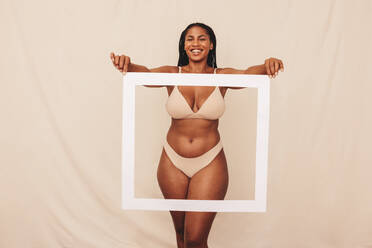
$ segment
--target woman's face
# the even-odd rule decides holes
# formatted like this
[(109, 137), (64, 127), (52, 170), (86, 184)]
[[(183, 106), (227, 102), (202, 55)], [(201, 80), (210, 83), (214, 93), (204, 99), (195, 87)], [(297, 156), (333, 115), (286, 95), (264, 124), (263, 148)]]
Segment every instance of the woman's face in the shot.
[(213, 47), (213, 43), (211, 43), (209, 36), (205, 29), (201, 27), (197, 26), (194, 26), (188, 30), (185, 37), (185, 41), (184, 48), (188, 56), (190, 61), (198, 62), (199, 61), (206, 60), (208, 56), (209, 51), (214, 48)]

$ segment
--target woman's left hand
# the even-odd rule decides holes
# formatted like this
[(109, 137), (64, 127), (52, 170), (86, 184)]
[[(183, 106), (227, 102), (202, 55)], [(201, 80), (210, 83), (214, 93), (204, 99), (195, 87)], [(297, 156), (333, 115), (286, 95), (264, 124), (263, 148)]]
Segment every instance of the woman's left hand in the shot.
[(279, 70), (283, 72), (284, 71), (284, 67), (283, 62), (279, 59), (273, 58), (270, 58), (266, 59), (264, 64), (266, 68), (266, 72), (269, 77), (272, 78), (276, 77), (278, 74)]

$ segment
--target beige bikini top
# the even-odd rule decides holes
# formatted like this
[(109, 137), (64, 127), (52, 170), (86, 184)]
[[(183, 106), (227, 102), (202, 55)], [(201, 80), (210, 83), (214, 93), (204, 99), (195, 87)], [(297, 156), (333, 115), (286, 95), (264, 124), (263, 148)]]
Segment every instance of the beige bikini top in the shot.
[[(195, 119), (197, 118), (202, 119), (215, 120), (220, 118), (224, 114), (225, 106), (224, 99), (217, 85), (214, 90), (208, 97), (204, 102), (197, 112), (194, 112), (176, 85), (173, 90), (169, 96), (166, 103), (166, 107), (167, 111), (172, 118), (177, 119)], [(179, 73), (181, 73), (181, 67), (179, 67)], [(214, 75), (216, 72), (216, 67), (214, 70)]]

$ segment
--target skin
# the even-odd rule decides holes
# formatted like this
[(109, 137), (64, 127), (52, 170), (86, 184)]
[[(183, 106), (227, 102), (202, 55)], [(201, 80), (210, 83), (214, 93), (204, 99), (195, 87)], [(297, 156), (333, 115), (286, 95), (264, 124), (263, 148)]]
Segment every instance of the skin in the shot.
[[(223, 200), (226, 194), (228, 186), (228, 176), (227, 163), (223, 148), (210, 164), (203, 168), (190, 178), (174, 166), (163, 149), (160, 159), (157, 174), (158, 182), (163, 195), (167, 199)], [(216, 145), (220, 139), (218, 128), (219, 120), (193, 119), (172, 119), (171, 125), (167, 134), (167, 141), (180, 156), (187, 157), (194, 157), (202, 155)], [(175, 228), (178, 248), (208, 248), (207, 240), (216, 212), (194, 212), (170, 211)], [(181, 73), (213, 73), (214, 69), (207, 65), (207, 57), (209, 52), (213, 47), (206, 30), (198, 26), (194, 26), (187, 31), (184, 48), (189, 58), (189, 64), (182, 67)], [(274, 79), (278, 74), (279, 70), (283, 71), (284, 67), (281, 60), (273, 58), (265, 59), (265, 64), (250, 67), (244, 71), (231, 68), (218, 68), (215, 73), (222, 74), (265, 74)], [(150, 69), (144, 66), (133, 64), (128, 56), (124, 55), (117, 56), (112, 52), (110, 56), (114, 66), (124, 74), (128, 72), (149, 72), (178, 73), (178, 66), (166, 66)], [(179, 90), (193, 111), (197, 112), (213, 91), (215, 87), (203, 86), (179, 86)], [(219, 87), (223, 98), (228, 89), (240, 89), (245, 87)], [(150, 87), (166, 87), (169, 96), (175, 86), (146, 86)], [(194, 48), (201, 51), (197, 53), (193, 53)]]

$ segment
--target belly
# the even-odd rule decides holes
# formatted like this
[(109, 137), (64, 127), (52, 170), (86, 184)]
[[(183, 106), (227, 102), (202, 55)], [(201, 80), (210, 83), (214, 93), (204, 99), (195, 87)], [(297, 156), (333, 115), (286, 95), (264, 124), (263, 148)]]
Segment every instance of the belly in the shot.
[(167, 141), (172, 147), (180, 156), (187, 157), (195, 157), (199, 156), (203, 154), (212, 148), (217, 144), (220, 139), (220, 136), (218, 130), (218, 120), (192, 119), (184, 119), (180, 120), (172, 119), (172, 123), (167, 135)]

